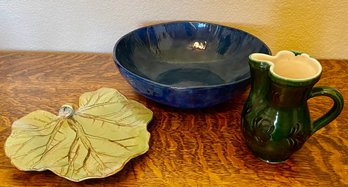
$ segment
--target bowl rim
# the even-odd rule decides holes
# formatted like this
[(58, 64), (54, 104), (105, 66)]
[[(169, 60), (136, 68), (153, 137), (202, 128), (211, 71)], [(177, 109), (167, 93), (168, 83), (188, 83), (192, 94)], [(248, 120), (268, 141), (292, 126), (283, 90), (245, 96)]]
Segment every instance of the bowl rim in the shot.
[(211, 85), (191, 86), (182, 87), (178, 86), (174, 86), (157, 82), (148, 78), (139, 75), (135, 73), (134, 73), (123, 66), (119, 61), (116, 56), (116, 51), (117, 47), (122, 40), (133, 33), (134, 32), (150, 27), (179, 23), (193, 23), (198, 24), (200, 23), (212, 25), (223, 27), (245, 33), (255, 38), (264, 44), (269, 53), (270, 56), (272, 53), (270, 49), (264, 41), (252, 34), (246, 31), (233, 27), (211, 22), (201, 21), (192, 20), (192, 21), (179, 20), (177, 21), (172, 21), (162, 22), (154, 24), (151, 24), (134, 29), (130, 31), (118, 39), (113, 48), (113, 51), (112, 56), (115, 63), (125, 71), (133, 76), (151, 83), (152, 84), (172, 89), (182, 90), (189, 89), (201, 89), (214, 88), (233, 85), (243, 82), (250, 79), (250, 74), (247, 78), (241, 79), (237, 81)]

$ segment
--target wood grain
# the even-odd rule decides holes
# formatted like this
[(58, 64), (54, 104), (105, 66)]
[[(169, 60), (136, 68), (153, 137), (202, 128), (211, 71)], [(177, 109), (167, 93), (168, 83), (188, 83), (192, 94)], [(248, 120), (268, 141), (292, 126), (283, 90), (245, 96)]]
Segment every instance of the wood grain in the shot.
[[(1, 51), (0, 57), (0, 186), (215, 186), (348, 186), (348, 109), (346, 105), (341, 115), (327, 126), (319, 131), (307, 141), (302, 149), (296, 153), (285, 163), (273, 165), (260, 161), (253, 156), (245, 145), (240, 126), (240, 114), (249, 90), (226, 103), (212, 108), (201, 110), (183, 110), (172, 108), (155, 103), (135, 93), (118, 72), (110, 54), (29, 52)], [(17, 170), (10, 162), (4, 153), (3, 145), (10, 132), (11, 124), (17, 119), (34, 110), (41, 109), (56, 113), (62, 104), (72, 102), (77, 104), (79, 95), (85, 92), (95, 90), (101, 87), (109, 87), (117, 89), (128, 98), (144, 104), (154, 112), (154, 118), (148, 128), (151, 133), (150, 150), (145, 154), (130, 161), (122, 171), (108, 178), (87, 180), (79, 183), (75, 183), (59, 177), (49, 171), (41, 172), (26, 172)], [(323, 77), (317, 85), (326, 85), (338, 88), (347, 99), (348, 97), (348, 60), (320, 60), (323, 66)], [(325, 112), (332, 103), (327, 97), (310, 99), (309, 101), (312, 117), (317, 118)]]

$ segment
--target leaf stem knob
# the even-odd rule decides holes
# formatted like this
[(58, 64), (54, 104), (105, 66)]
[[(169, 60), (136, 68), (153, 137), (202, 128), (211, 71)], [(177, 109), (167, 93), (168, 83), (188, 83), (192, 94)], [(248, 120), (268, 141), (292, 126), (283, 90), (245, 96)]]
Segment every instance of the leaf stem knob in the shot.
[(64, 104), (64, 106), (63, 104), (59, 110), (59, 114), (58, 114), (59, 116), (64, 118), (68, 118), (74, 115), (74, 111), (75, 113), (73, 106), (69, 104)]

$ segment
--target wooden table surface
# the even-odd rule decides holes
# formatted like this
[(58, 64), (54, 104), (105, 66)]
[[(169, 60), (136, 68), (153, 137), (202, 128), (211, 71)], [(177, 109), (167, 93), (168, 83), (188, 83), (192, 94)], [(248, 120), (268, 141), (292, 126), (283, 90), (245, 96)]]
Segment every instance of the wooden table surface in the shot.
[[(348, 109), (347, 104), (338, 118), (312, 136), (299, 151), (294, 154), (287, 162), (280, 164), (268, 164), (256, 159), (246, 147), (241, 131), (240, 118), (242, 108), (248, 93), (248, 89), (241, 96), (221, 105), (212, 108), (201, 110), (183, 110), (172, 108), (155, 103), (135, 93), (118, 72), (110, 54), (29, 52), (3, 51), (0, 54), (0, 186), (176, 186), (328, 186), (348, 186)], [(17, 119), (37, 109), (42, 109), (56, 114), (60, 106), (65, 103), (77, 103), (80, 95), (85, 92), (95, 90), (101, 87), (109, 87), (117, 89), (128, 98), (135, 100), (145, 105), (153, 111), (154, 117), (148, 128), (151, 134), (150, 148), (147, 153), (132, 160), (118, 174), (102, 179), (91, 179), (76, 183), (57, 176), (50, 171), (38, 172), (27, 172), (17, 170), (5, 155), (3, 145), (11, 130), (11, 124)], [(347, 99), (348, 97), (348, 60), (320, 60), (323, 67), (323, 73), (322, 78), (317, 85), (326, 85), (338, 88)], [(316, 118), (323, 114), (332, 103), (328, 98), (321, 97), (309, 100), (312, 118)]]

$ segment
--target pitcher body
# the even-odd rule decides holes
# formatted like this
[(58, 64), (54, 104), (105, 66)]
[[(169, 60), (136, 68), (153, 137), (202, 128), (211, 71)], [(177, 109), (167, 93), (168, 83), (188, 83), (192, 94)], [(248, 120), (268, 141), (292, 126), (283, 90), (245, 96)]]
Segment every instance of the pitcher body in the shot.
[[(259, 158), (267, 162), (276, 163), (285, 161), (295, 152), (300, 149), (307, 139), (316, 131), (327, 124), (339, 115), (343, 107), (343, 99), (340, 93), (335, 89), (328, 87), (317, 87), (313, 88), (314, 84), (319, 81), (322, 70), (320, 63), (306, 54), (288, 51), (281, 51), (275, 56), (271, 56), (257, 53), (250, 55), (249, 62), (251, 73), (251, 88), (248, 99), (244, 106), (242, 114), (242, 128), (246, 143), (252, 152)], [(319, 95), (323, 95), (331, 97), (335, 104), (329, 112), (317, 120), (312, 123), (307, 103), (307, 99)]]

